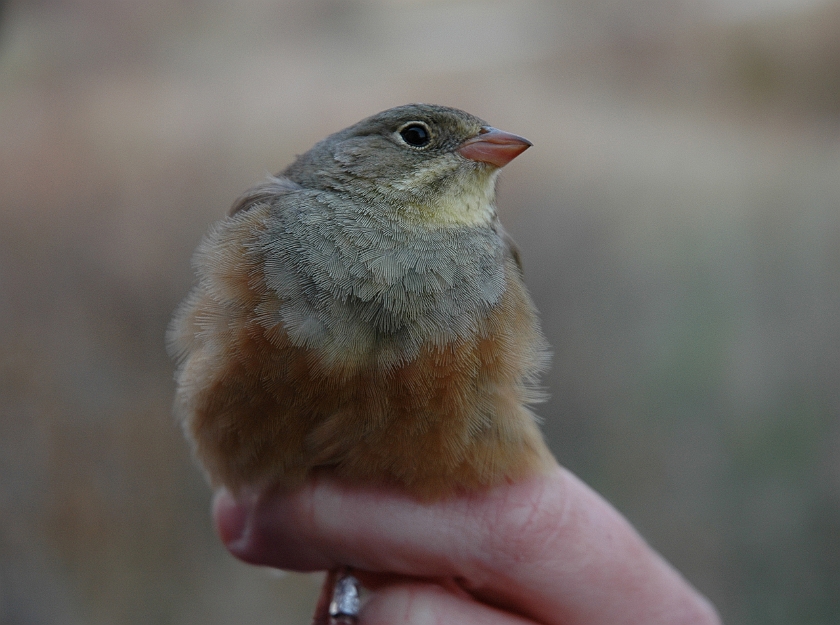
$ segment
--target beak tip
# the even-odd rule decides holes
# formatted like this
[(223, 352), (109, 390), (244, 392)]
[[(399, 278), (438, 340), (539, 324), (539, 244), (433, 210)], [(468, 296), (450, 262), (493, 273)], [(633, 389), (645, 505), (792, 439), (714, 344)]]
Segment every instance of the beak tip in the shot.
[(520, 136), (488, 126), (483, 126), (478, 134), (462, 143), (456, 151), (463, 157), (473, 161), (487, 163), (500, 168), (506, 165), (517, 156), (533, 145), (530, 141)]

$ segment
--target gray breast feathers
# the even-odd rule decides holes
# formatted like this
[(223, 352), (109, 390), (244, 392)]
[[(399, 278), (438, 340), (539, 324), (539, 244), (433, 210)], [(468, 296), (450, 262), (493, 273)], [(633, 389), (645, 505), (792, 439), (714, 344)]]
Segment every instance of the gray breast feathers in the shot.
[(294, 345), (320, 350), (327, 359), (349, 353), (365, 358), (375, 357), (382, 364), (396, 364), (416, 356), (423, 341), (442, 345), (462, 337), (474, 336), (489, 309), (499, 301), (505, 289), (505, 242), (490, 227), (427, 227), (389, 218), (392, 207), (357, 207), (342, 197), (322, 192), (302, 190), (282, 195), (274, 208), (281, 217), (259, 235), (253, 250), (264, 258), (266, 287), (281, 301), (275, 322), (282, 323)]

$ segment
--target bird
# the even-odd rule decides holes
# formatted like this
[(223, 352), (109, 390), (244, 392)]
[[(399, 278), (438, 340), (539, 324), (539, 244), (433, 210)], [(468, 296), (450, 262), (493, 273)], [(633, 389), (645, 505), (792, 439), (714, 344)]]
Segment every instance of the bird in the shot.
[(168, 349), (177, 362), (175, 412), (212, 486), (237, 494), (246, 488), (299, 488), (313, 473), (325, 471), (347, 484), (397, 489), (424, 502), (524, 479), (555, 466), (531, 406), (543, 398), (538, 378), (548, 363), (548, 350), (533, 301), (525, 285), (520, 254), (497, 217), (495, 194), (499, 170), (533, 144), (459, 109), (429, 104), (410, 104), (382, 111), (321, 140), (280, 173), (249, 189), (208, 232), (194, 254), (195, 284), (175, 313), (167, 333)]

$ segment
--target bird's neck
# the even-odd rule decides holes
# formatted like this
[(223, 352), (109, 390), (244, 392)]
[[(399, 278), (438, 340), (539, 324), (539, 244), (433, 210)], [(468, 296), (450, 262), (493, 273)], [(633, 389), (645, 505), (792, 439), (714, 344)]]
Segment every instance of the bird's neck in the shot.
[[(417, 170), (404, 179), (395, 181), (390, 186), (400, 200), (392, 205), (399, 211), (398, 219), (410, 221), (415, 227), (438, 228), (473, 226), (485, 227), (494, 222), (496, 213), (495, 198), (495, 186), (499, 170), (482, 168), (455, 175), (449, 178), (427, 180), (423, 179), (434, 175), (427, 170)], [(406, 189), (431, 188), (435, 191), (427, 195), (418, 195), (408, 198), (403, 195)]]

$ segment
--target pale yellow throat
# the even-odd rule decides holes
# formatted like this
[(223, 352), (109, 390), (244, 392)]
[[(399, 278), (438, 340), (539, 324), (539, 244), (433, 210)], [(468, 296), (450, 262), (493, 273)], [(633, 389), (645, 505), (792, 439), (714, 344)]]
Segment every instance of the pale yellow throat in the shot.
[[(449, 187), (446, 193), (437, 196), (427, 202), (414, 204), (409, 207), (408, 216), (428, 226), (475, 226), (486, 225), (492, 222), (495, 216), (495, 189), (496, 179), (500, 170), (495, 168), (472, 170), (467, 176), (459, 178), (459, 183)], [(431, 168), (415, 170), (411, 175), (393, 184), (397, 189), (426, 185), (439, 177), (438, 168)], [(450, 164), (444, 162), (439, 169), (443, 169)]]

